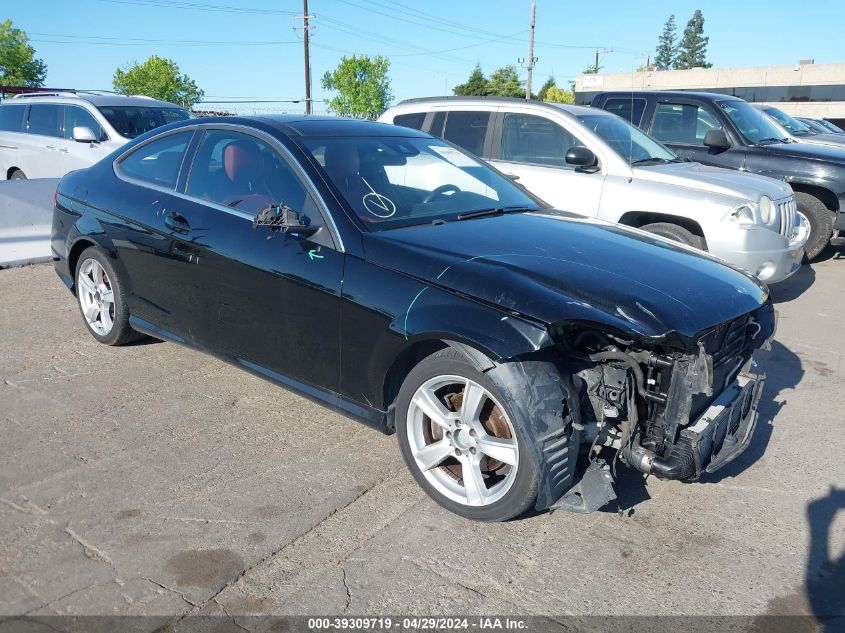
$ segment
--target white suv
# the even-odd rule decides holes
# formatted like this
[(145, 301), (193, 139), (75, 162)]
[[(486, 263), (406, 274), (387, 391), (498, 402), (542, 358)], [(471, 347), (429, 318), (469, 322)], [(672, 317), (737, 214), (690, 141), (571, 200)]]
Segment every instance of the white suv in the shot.
[(153, 128), (190, 117), (190, 113), (177, 105), (144, 97), (134, 97), (75, 92), (36, 92), (21, 94), (0, 103), (0, 179), (47, 178), (58, 178), (70, 171), (88, 167), (134, 138)]
[(420, 129), (451, 142), (479, 156), (558, 209), (628, 225), (711, 253), (771, 284), (787, 278), (800, 268), (809, 231), (807, 220), (797, 210), (792, 189), (786, 183), (770, 178), (687, 162), (620, 117), (600, 109), (513, 99), (449, 97), (407, 100), (383, 113), (379, 121)]

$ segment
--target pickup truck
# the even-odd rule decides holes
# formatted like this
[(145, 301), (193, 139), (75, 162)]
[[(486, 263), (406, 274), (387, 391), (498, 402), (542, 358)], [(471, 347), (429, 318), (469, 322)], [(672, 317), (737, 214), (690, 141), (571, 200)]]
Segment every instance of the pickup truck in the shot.
[(789, 139), (756, 108), (744, 100), (727, 95), (701, 92), (669, 91), (616, 91), (599, 93), (592, 101), (592, 106), (612, 112), (627, 119), (673, 150), (677, 155), (699, 163), (754, 173), (780, 179), (789, 184), (795, 193), (798, 210), (809, 220), (810, 234), (805, 248), (808, 259), (817, 258), (830, 242), (842, 244), (845, 240), (845, 148), (794, 142)]

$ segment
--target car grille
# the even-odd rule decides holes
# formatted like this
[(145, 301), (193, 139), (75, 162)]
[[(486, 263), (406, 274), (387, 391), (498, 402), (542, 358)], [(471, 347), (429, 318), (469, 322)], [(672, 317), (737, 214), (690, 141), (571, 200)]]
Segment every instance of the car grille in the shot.
[(713, 400), (724, 391), (726, 387), (736, 376), (751, 354), (751, 342), (753, 338), (749, 332), (750, 315), (745, 315), (717, 326), (699, 340), (704, 346), (706, 353), (712, 356), (713, 365), (712, 372), (712, 393), (709, 397), (701, 393), (693, 397), (692, 419), (700, 415)]
[(777, 203), (780, 217), (780, 233), (790, 239), (796, 235), (798, 226), (796, 221), (797, 217), (797, 207), (794, 196)]

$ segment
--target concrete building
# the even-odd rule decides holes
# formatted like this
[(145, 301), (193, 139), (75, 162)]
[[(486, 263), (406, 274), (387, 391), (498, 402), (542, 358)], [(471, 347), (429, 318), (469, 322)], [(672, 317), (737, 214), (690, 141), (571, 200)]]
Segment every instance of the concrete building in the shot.
[(641, 72), (581, 75), (575, 79), (576, 104), (589, 104), (596, 93), (609, 90), (673, 90), (706, 91), (734, 95), (751, 102), (772, 104), (792, 115), (826, 118), (841, 126), (845, 121), (845, 63), (829, 64), (816, 64), (811, 60), (804, 60), (792, 66), (743, 67), (660, 71), (650, 70)]

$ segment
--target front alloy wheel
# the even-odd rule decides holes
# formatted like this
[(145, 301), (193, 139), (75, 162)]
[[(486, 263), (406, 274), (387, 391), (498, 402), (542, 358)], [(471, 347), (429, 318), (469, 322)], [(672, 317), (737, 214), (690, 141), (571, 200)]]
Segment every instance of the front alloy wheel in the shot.
[(459, 376), (440, 376), (431, 379), (419, 387), (411, 401), (408, 413), (407, 435), (414, 459), (427, 480), (437, 491), (453, 501), (471, 506), (482, 506), (491, 504), (502, 498), (512, 486), (518, 468), (519, 452), (513, 428), (502, 408), (488, 391), (473, 381)]
[(407, 375), (396, 399), (396, 430), (403, 456), (414, 478), (435, 501), (453, 512), (475, 520), (502, 521), (521, 515), (535, 503), (538, 494), (539, 474), (537, 460), (526, 441), (521, 420), (515, 418), (513, 412), (520, 409), (506, 395), (513, 392), (500, 387), (493, 376), (481, 371), (456, 349), (446, 348), (424, 359)]

